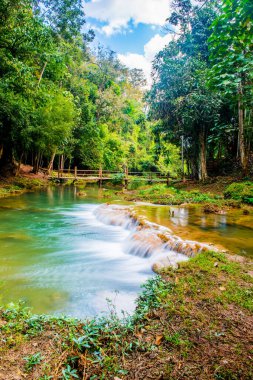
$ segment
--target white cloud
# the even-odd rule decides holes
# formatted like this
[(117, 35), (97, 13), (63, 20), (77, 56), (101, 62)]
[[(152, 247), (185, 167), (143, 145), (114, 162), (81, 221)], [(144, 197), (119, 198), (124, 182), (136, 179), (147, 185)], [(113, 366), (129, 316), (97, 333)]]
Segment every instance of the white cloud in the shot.
[[(89, 2), (85, 3), (84, 9), (87, 16), (94, 18), (106, 24), (98, 30), (108, 36), (117, 33), (124, 33), (130, 31), (130, 21), (135, 25), (141, 23), (150, 25), (153, 30), (159, 29), (160, 27), (164, 25), (170, 11), (170, 6), (171, 0), (92, 0)], [(122, 54), (118, 54), (120, 61), (127, 66), (131, 68), (139, 68), (143, 70), (147, 78), (148, 84), (150, 87), (152, 81), (151, 77), (152, 61), (157, 53), (171, 41), (173, 37), (173, 34), (169, 34), (162, 36), (160, 34), (156, 34), (144, 47), (144, 54), (137, 54), (129, 52)]]
[(135, 25), (141, 23), (160, 26), (164, 25), (166, 19), (169, 13), (169, 0), (93, 0), (90, 2), (86, 3), (84, 7), (86, 15), (97, 19), (107, 24), (101, 29), (107, 36), (121, 31), (128, 27), (128, 23), (132, 20)]
[(151, 86), (152, 81), (151, 74), (152, 66), (152, 62), (156, 54), (166, 46), (173, 38), (173, 34), (168, 34), (164, 36), (157, 34), (153, 37), (152, 37), (144, 47), (144, 55), (138, 54), (129, 53), (123, 54), (118, 54), (119, 60), (125, 65), (130, 68), (138, 68), (143, 70), (147, 78), (148, 86)]
[(148, 83), (149, 87), (151, 84), (151, 74), (152, 64), (146, 59), (144, 55), (131, 53), (127, 53), (125, 54), (118, 54), (118, 58), (123, 64), (131, 69), (135, 68), (142, 69), (144, 72), (146, 76)]
[(163, 36), (156, 34), (155, 36), (151, 38), (149, 42), (145, 45), (144, 46), (144, 55), (147, 60), (151, 62), (154, 58), (156, 54), (166, 46), (173, 38), (173, 34), (167, 34)]

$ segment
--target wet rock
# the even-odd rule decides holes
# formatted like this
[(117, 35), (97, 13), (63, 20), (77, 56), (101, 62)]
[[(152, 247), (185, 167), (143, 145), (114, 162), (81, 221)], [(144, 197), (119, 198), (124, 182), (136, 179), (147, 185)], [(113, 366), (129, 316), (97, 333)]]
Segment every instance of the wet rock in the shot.
[(223, 215), (227, 213), (226, 212), (224, 209), (222, 209), (218, 206), (214, 204), (207, 204), (203, 206), (203, 212), (207, 214), (209, 214), (210, 213)]

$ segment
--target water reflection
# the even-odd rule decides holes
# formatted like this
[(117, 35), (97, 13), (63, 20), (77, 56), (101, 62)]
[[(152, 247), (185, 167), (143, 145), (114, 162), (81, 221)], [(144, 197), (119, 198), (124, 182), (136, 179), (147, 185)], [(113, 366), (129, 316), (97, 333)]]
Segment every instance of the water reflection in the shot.
[(186, 208), (182, 208), (170, 207), (169, 213), (171, 222), (175, 225), (184, 227), (188, 225), (189, 221), (189, 210)]
[(168, 227), (177, 235), (185, 239), (189, 239), (201, 242), (211, 243), (223, 249), (229, 250), (238, 254), (247, 255), (253, 257), (253, 211), (248, 215), (244, 215), (241, 209), (231, 210), (226, 214), (205, 214), (200, 206), (195, 207), (163, 206), (138, 204), (135, 209), (152, 221)]

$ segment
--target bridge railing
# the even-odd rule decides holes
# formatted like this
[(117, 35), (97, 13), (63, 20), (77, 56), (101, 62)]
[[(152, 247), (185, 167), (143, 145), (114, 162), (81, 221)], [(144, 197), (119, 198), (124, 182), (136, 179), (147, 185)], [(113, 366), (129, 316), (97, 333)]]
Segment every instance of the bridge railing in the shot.
[[(73, 169), (58, 169), (58, 171), (51, 171), (49, 175), (53, 178), (85, 179), (87, 178), (96, 180), (101, 179), (114, 179), (122, 176), (122, 179), (126, 179), (133, 180), (141, 179), (153, 181), (158, 180), (169, 180), (169, 176), (163, 173), (159, 172), (144, 172), (132, 171), (128, 172), (127, 170), (123, 171), (116, 171), (97, 169), (93, 169), (88, 170), (78, 169), (76, 167)], [(41, 170), (46, 170), (45, 168)]]

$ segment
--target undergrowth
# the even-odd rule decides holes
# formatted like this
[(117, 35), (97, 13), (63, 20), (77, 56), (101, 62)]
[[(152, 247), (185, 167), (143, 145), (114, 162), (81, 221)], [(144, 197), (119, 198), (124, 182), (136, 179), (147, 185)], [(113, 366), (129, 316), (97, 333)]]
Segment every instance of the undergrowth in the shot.
[(190, 204), (199, 204), (210, 205), (210, 211), (214, 205), (217, 208), (227, 207), (238, 208), (240, 207), (241, 203), (253, 204), (253, 186), (252, 182), (248, 181), (247, 182), (233, 183), (226, 188), (224, 192), (224, 196), (219, 194), (214, 194), (196, 189), (192, 190), (185, 190), (172, 186), (168, 186), (165, 184), (159, 184), (142, 186), (138, 188), (129, 189), (130, 191), (124, 194), (125, 199), (131, 201), (141, 200), (158, 204), (169, 205), (180, 205), (185, 203)]
[(253, 182), (249, 181), (244, 181), (246, 182), (234, 182), (227, 187), (224, 192), (224, 194), (225, 198), (232, 199), (253, 205)]
[(205, 203), (203, 202), (215, 203), (219, 202), (222, 198), (222, 197), (218, 195), (213, 195), (208, 193), (204, 193), (198, 190), (186, 191), (178, 189), (172, 186), (168, 187), (167, 185), (163, 184), (157, 184), (150, 186), (145, 186), (131, 193), (126, 195), (127, 200), (135, 200), (140, 199), (144, 201), (150, 201), (154, 203), (160, 204), (177, 205), (184, 203)]
[(44, 187), (47, 186), (47, 182), (43, 180), (35, 178), (15, 177), (13, 178), (7, 180), (9, 181), (0, 181), (0, 198), (2, 197), (6, 197), (12, 195), (18, 195), (30, 190), (36, 190)]

